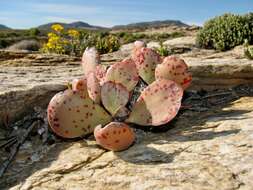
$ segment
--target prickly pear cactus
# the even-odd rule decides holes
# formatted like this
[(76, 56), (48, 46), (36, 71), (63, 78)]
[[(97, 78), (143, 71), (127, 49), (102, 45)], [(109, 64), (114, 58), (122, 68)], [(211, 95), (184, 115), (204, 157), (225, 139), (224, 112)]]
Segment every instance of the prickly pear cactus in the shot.
[(106, 73), (107, 71), (106, 66), (99, 64), (101, 65), (97, 65), (95, 73), (96, 77), (99, 81), (99, 82), (102, 87), (103, 82), (104, 83), (106, 79)]
[(192, 79), (192, 75), (191, 74), (188, 70), (188, 67), (184, 61), (184, 60), (178, 58), (174, 56), (169, 56), (165, 58), (164, 59), (162, 63), (162, 64), (157, 65), (155, 72), (155, 75), (156, 79), (165, 79), (172, 80), (176, 82), (180, 85), (181, 85), (183, 89), (184, 89), (188, 88), (191, 83)]
[(109, 81), (109, 82), (104, 83), (101, 89), (101, 99), (104, 106), (113, 116), (117, 113), (118, 110), (126, 105), (129, 99), (129, 93), (125, 87), (123, 85)]
[(88, 96), (88, 94), (81, 91), (73, 91), (69, 89), (55, 95), (51, 100), (48, 106), (48, 119), (51, 129), (58, 135), (62, 137), (69, 138), (73, 138), (82, 136), (87, 134), (92, 133), (95, 127), (100, 124), (105, 125), (111, 121), (111, 116), (100, 106), (94, 103)]
[(142, 48), (146, 47), (146, 43), (142, 41), (136, 41), (135, 40), (134, 45), (132, 52), (132, 56), (131, 54), (133, 60), (134, 58), (135, 60), (135, 55), (137, 54), (137, 50), (138, 51)]
[(129, 117), (126, 122), (134, 123), (139, 125), (148, 126), (158, 126), (167, 123), (175, 117), (179, 110), (181, 105), (181, 101), (183, 94), (183, 89), (178, 84), (173, 81), (168, 80), (164, 79), (159, 79), (161, 80), (157, 80), (151, 84), (143, 91), (135, 104)]
[(87, 82), (85, 78), (82, 78), (78, 79), (74, 79), (72, 82), (72, 90), (75, 91), (85, 91), (86, 89), (86, 84)]
[[(135, 43), (132, 55), (132, 59), (126, 59), (111, 66), (107, 69), (100, 62), (99, 56), (97, 52), (94, 48), (87, 48), (83, 55), (82, 61), (85, 77), (72, 81), (72, 87), (55, 95), (50, 102), (48, 106), (48, 120), (51, 127), (54, 132), (61, 137), (70, 138), (78, 137), (94, 132), (97, 143), (108, 150), (119, 151), (126, 149), (134, 142), (135, 136), (133, 131), (127, 124), (119, 122), (111, 122), (112, 120), (117, 121), (123, 121), (127, 123), (132, 123), (145, 126), (157, 126), (165, 124), (172, 120), (179, 111), (184, 90), (190, 85), (192, 78), (187, 66), (183, 60), (175, 57), (166, 57), (162, 62), (162, 58), (153, 50), (145, 47), (145, 43), (139, 41)], [(139, 80), (139, 76), (144, 80)]]
[(126, 59), (121, 62), (114, 64), (109, 68), (106, 74), (106, 81), (111, 81), (117, 83), (119, 83), (126, 87), (128, 91), (132, 91), (136, 85), (138, 83), (139, 79), (138, 73), (134, 62), (132, 59)]
[(162, 62), (162, 60), (160, 56), (153, 50), (149, 48), (141, 48), (134, 52), (135, 54), (133, 56), (138, 72), (139, 75), (146, 83), (151, 84), (155, 79), (155, 70), (156, 66)]
[(99, 54), (95, 48), (94, 47), (92, 48), (86, 48), (85, 52), (83, 53), (82, 60), (82, 66), (84, 71), (84, 75), (87, 77), (90, 72), (94, 72), (96, 71), (96, 67), (100, 64), (100, 59)]
[(133, 131), (127, 124), (118, 122), (112, 122), (105, 126), (103, 129), (101, 125), (97, 126), (94, 131), (94, 135), (96, 139), (96, 142), (101, 146), (106, 149), (114, 151), (119, 151), (127, 149), (134, 141), (135, 139), (135, 135)]
[(124, 118), (124, 121), (126, 119), (130, 112), (126, 107), (123, 107), (119, 109), (115, 115), (115, 118), (120, 119)]
[(134, 42), (134, 49), (140, 49), (144, 47), (146, 47), (146, 43), (143, 41), (138, 41), (138, 40)]
[(101, 92), (101, 87), (99, 83), (99, 81), (96, 76), (94, 72), (90, 72), (87, 77), (87, 88), (89, 96), (95, 103), (100, 103), (101, 97), (100, 90)]

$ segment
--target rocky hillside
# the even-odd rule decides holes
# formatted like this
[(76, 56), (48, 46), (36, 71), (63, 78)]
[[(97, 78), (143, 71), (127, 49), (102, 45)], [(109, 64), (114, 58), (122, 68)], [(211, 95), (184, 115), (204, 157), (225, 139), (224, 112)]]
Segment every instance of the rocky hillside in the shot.
[(10, 29), (10, 28), (4, 25), (0, 24), (0, 30), (3, 29)]
[(155, 21), (143, 22), (133, 23), (125, 25), (118, 25), (111, 28), (114, 30), (126, 30), (141, 29), (154, 28), (158, 28), (171, 26), (186, 27), (190, 26), (178, 20), (165, 20), (163, 21)]
[(53, 24), (60, 24), (65, 28), (72, 28), (85, 29), (94, 30), (103, 29), (107, 29), (104, 27), (91, 25), (85, 22), (77, 21), (79, 22), (68, 23), (70, 24), (65, 23), (55, 22), (42, 25), (38, 26), (38, 29), (47, 30), (49, 30)]
[(144, 22), (132, 23), (125, 25), (117, 25), (110, 28), (106, 28), (104, 27), (91, 25), (85, 22), (80, 21), (67, 24), (68, 23), (63, 23), (57, 22), (49, 23), (42, 25), (38, 26), (38, 29), (48, 30), (54, 24), (60, 24), (66, 28), (77, 28), (81, 29), (98, 30), (104, 29), (115, 30), (136, 30), (134, 29), (142, 30), (152, 28), (161, 28), (174, 26), (179, 27), (188, 27), (190, 26), (178, 20), (165, 20), (163, 21), (152, 21)]

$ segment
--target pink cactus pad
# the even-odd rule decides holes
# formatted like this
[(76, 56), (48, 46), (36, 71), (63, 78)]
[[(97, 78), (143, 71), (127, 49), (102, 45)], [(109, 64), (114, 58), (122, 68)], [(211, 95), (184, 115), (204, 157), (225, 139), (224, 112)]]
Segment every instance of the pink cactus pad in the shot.
[(72, 90), (75, 91), (85, 91), (86, 89), (86, 84), (87, 82), (85, 78), (82, 78), (78, 79), (74, 79), (72, 82)]
[(118, 117), (119, 118), (123, 118), (128, 116), (130, 112), (126, 107), (123, 107), (119, 109), (115, 115), (116, 119)]
[(90, 72), (87, 77), (87, 86), (89, 97), (96, 103), (100, 103), (101, 97), (101, 87), (99, 83), (99, 81), (96, 77), (94, 72)]
[(162, 62), (160, 55), (153, 50), (149, 48), (141, 48), (134, 52), (133, 58), (137, 68), (139, 76), (147, 83), (149, 84), (153, 82), (155, 79), (155, 69), (157, 65), (158, 64)]
[(162, 64), (160, 64), (156, 67), (155, 74), (156, 79), (165, 79), (172, 80), (176, 82), (181, 85), (184, 90), (188, 88), (190, 85), (192, 80), (192, 76), (190, 72), (188, 71), (188, 67), (184, 61), (184, 60), (178, 58), (174, 56), (170, 56), (165, 58)]
[(126, 121), (127, 122), (133, 123), (145, 126), (151, 126), (149, 125), (158, 126), (167, 123), (175, 117), (179, 110), (181, 105), (181, 101), (183, 94), (183, 90), (180, 85), (179, 85), (173, 81), (168, 80), (164, 79), (159, 79), (161, 80), (157, 80), (144, 89), (137, 101), (134, 105), (129, 117)]
[(134, 44), (131, 54), (131, 58), (134, 60), (135, 60), (138, 53), (138, 50), (139, 52), (142, 48), (146, 47), (146, 43), (142, 41), (135, 41)]
[(97, 65), (101, 64), (100, 63), (100, 58), (99, 54), (95, 48), (93, 47), (91, 48), (86, 48), (85, 52), (83, 53), (82, 60), (82, 65), (84, 72), (85, 76), (87, 77), (90, 72), (95, 72), (96, 70)]
[(62, 137), (67, 138), (73, 138), (82, 136), (93, 132), (95, 126), (101, 124), (105, 125), (111, 121), (111, 116), (100, 106), (96, 104), (88, 97), (87, 92), (86, 93), (78, 91), (73, 91), (69, 89), (63, 92), (57, 93), (51, 100), (48, 106), (47, 112), (48, 114), (48, 121), (51, 128), (56, 134)]
[(128, 91), (132, 91), (134, 87), (135, 87), (139, 80), (139, 78), (137, 70), (135, 64), (132, 59), (126, 59), (121, 62), (114, 64), (109, 68), (106, 74), (106, 81), (111, 81), (116, 83), (120, 83), (127, 88)]
[(104, 83), (101, 89), (101, 99), (104, 106), (113, 116), (117, 113), (118, 110), (126, 105), (129, 99), (129, 93), (125, 87), (120, 84), (118, 84), (110, 81), (105, 83)]
[(145, 42), (141, 41), (135, 41), (134, 44), (134, 48), (139, 49), (144, 48), (142, 47), (146, 47), (146, 46)]
[(96, 142), (101, 146), (106, 149), (114, 151), (119, 151), (127, 149), (134, 141), (135, 140), (135, 136), (134, 132), (127, 124), (118, 122), (112, 122), (105, 126), (103, 129), (101, 125), (99, 125), (97, 126), (94, 131), (94, 135), (96, 139)]
[(106, 71), (107, 72), (106, 66), (99, 64), (101, 65), (97, 65), (95, 73), (96, 76), (99, 81), (100, 85), (102, 85), (105, 81), (106, 77), (105, 79), (106, 75)]

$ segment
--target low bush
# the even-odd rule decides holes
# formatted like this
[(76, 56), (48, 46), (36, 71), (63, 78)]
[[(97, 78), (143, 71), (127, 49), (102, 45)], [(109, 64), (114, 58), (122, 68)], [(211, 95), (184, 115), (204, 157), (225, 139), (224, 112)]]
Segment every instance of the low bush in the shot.
[(245, 57), (251, 60), (253, 60), (253, 46), (250, 46), (247, 39), (246, 41), (245, 39), (244, 48), (244, 53)]
[(57, 24), (52, 26), (52, 32), (48, 33), (48, 41), (44, 44), (42, 49), (40, 50), (43, 52), (49, 53), (66, 54), (78, 56), (80, 56), (87, 47), (95, 46), (99, 52), (100, 53), (102, 54), (112, 52), (118, 50), (120, 46), (120, 42), (116, 36), (107, 32), (103, 32), (83, 31), (85, 30), (80, 31), (73, 29), (65, 30), (61, 25)]
[(225, 14), (221, 16), (216, 17), (209, 20), (205, 23), (203, 28), (198, 32), (197, 36), (196, 43), (199, 47), (206, 48), (210, 48), (222, 51), (228, 50), (238, 45), (244, 44), (243, 43), (246, 38), (250, 43), (252, 43), (253, 37), (253, 13), (249, 14), (245, 15)]
[(159, 42), (160, 47), (155, 49), (159, 55), (163, 56), (167, 56), (172, 54), (171, 50), (167, 47), (163, 45), (162, 41)]

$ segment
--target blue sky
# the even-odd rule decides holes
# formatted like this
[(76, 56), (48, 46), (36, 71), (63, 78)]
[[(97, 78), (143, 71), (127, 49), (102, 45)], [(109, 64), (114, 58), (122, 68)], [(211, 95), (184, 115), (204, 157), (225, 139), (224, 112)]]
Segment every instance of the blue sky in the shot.
[(66, 22), (83, 21), (94, 25), (111, 26), (121, 24), (126, 24), (134, 22), (156, 20), (175, 19), (180, 20), (189, 24), (194, 24), (201, 25), (208, 18), (228, 12), (241, 14), (253, 11), (253, 0), (178, 0), (174, 1), (170, 0), (88, 0), (24, 0), (0, 0), (0, 24), (4, 24), (13, 28), (28, 28), (33, 27), (50, 22)]

